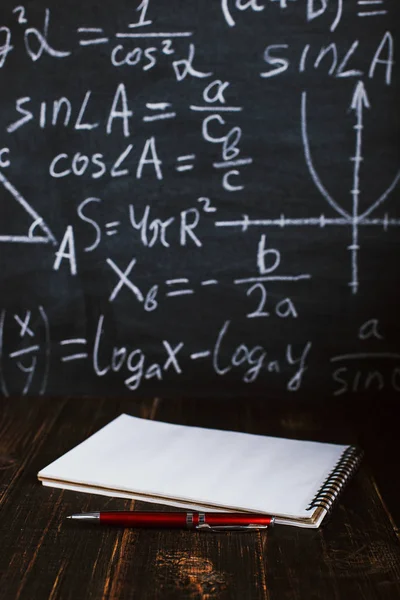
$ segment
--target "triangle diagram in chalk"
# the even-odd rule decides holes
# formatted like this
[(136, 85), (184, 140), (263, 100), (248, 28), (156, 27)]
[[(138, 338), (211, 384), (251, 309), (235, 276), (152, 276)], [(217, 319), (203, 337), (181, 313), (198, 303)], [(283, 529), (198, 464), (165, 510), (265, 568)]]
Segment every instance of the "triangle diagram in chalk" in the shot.
[(0, 242), (19, 243), (48, 243), (55, 244), (56, 240), (41, 216), (37, 213), (14, 186), (7, 178), (1, 170), (0, 173)]

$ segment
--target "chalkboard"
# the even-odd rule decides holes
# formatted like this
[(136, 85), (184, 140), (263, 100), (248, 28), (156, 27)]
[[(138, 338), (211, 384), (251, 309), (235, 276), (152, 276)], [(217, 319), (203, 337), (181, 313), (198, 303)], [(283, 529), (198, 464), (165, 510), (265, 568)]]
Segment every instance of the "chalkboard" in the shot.
[(262, 396), (282, 402), (293, 397), (330, 402), (400, 394), (399, 230), (399, 57), (398, 48), (399, 4), (397, 0), (199, 0), (195, 2), (151, 0), (68, 0), (56, 3), (34, 0), (21, 4), (2, 0), (0, 12), (0, 386), (2, 395), (143, 396)]

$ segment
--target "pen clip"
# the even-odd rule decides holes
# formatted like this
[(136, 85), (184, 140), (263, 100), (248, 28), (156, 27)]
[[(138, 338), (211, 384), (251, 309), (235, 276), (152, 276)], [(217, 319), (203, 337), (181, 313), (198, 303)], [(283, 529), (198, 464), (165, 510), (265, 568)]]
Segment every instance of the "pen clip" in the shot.
[(232, 525), (211, 526), (207, 523), (203, 523), (196, 526), (197, 530), (213, 532), (234, 531), (256, 531), (262, 529), (267, 529), (268, 525), (253, 524), (232, 526)]

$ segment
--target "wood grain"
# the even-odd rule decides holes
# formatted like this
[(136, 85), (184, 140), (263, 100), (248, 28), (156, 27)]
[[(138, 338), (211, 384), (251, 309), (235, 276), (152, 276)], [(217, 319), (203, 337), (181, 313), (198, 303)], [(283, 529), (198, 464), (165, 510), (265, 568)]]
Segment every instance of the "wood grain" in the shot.
[(154, 505), (42, 487), (35, 477), (39, 470), (123, 412), (144, 417), (194, 425), (215, 427), (284, 436), (344, 442), (356, 441), (356, 435), (340, 416), (318, 415), (300, 407), (266, 412), (264, 402), (175, 400), (113, 401), (108, 400), (28, 399), (17, 398), (0, 401), (0, 596), (2, 600), (50, 599), (55, 600), (99, 599), (110, 600), (134, 599), (147, 600), (301, 600), (315, 598), (327, 600), (347, 599), (356, 600), (400, 598), (400, 544), (389, 516), (366, 464), (360, 470), (341, 498), (326, 525), (315, 532), (278, 526), (265, 533), (214, 533), (147, 531), (98, 527), (65, 521), (65, 516), (73, 512), (97, 510), (157, 509)]

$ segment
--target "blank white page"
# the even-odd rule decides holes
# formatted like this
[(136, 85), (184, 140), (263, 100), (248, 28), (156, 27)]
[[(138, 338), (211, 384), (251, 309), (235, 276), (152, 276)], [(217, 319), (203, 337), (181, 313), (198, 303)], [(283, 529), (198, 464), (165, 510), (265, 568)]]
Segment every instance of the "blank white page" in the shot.
[(229, 509), (268, 513), (274, 515), (308, 518), (313, 514), (306, 509), (348, 446), (307, 441), (294, 440), (235, 432), (185, 426), (143, 419), (122, 414), (88, 439), (42, 470), (37, 476), (50, 486), (53, 479), (63, 488), (68, 483), (76, 490), (82, 485), (101, 489), (114, 490), (121, 493), (160, 496), (166, 499), (188, 501), (197, 506), (204, 504)]

